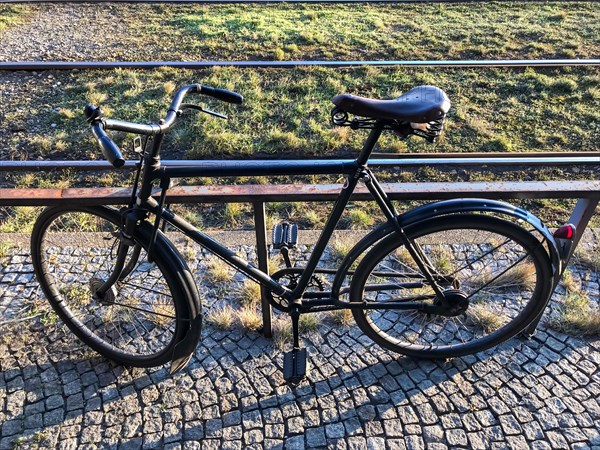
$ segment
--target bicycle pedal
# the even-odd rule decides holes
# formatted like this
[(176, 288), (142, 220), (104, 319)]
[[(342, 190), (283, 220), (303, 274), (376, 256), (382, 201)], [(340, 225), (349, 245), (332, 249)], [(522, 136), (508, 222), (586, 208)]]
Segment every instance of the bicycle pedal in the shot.
[(305, 378), (307, 371), (307, 352), (305, 348), (294, 348), (294, 349), (284, 354), (283, 371), (284, 378), (287, 382), (298, 383)]
[(289, 248), (293, 248), (297, 245), (298, 239), (298, 228), (297, 224), (285, 222), (278, 224), (274, 227), (272, 235), (273, 247), (275, 249), (280, 249), (284, 247)]

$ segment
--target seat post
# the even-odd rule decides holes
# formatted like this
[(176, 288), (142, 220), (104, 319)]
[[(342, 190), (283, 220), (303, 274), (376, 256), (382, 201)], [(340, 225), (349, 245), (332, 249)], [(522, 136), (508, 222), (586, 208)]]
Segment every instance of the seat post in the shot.
[(366, 165), (369, 158), (382, 132), (384, 125), (384, 121), (378, 120), (375, 124), (368, 137), (363, 147), (356, 160), (359, 166), (363, 166)]

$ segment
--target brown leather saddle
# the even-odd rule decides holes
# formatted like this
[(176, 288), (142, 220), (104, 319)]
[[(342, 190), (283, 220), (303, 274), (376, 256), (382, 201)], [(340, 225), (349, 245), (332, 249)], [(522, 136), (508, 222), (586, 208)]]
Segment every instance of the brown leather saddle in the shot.
[(333, 98), (332, 102), (343, 111), (359, 116), (377, 119), (383, 119), (419, 123), (426, 123), (444, 118), (450, 108), (451, 104), (445, 92), (435, 86), (424, 85), (413, 88), (394, 100), (380, 100), (361, 97), (348, 94), (339, 95)]

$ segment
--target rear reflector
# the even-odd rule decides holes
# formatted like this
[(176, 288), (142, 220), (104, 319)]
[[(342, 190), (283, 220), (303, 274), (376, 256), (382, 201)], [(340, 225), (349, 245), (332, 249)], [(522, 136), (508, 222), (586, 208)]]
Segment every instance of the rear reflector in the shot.
[(572, 239), (574, 235), (575, 231), (575, 226), (571, 224), (567, 224), (558, 228), (553, 234), (554, 238), (568, 239)]

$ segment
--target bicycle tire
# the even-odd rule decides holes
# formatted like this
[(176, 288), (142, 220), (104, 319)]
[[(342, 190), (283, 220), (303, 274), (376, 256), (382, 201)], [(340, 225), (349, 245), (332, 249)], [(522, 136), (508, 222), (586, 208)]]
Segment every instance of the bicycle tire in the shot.
[[(540, 312), (551, 292), (551, 263), (542, 243), (531, 233), (519, 226), (500, 218), (478, 214), (463, 214), (430, 218), (405, 228), (405, 233), (420, 249), (435, 269), (434, 273), (444, 275), (447, 283), (443, 288), (456, 305), (463, 301), (463, 310), (456, 316), (393, 309), (353, 309), (354, 318), (362, 331), (382, 347), (413, 357), (434, 359), (455, 357), (478, 352), (497, 345), (522, 331)], [(350, 302), (370, 301), (374, 302), (419, 300), (429, 304), (435, 302), (433, 289), (419, 270), (400, 240), (398, 232), (393, 231), (368, 252), (357, 268), (350, 287)]]
[(92, 297), (92, 290), (103, 283), (110, 275), (119, 241), (115, 233), (120, 229), (121, 215), (116, 209), (104, 207), (87, 207), (83, 206), (46, 208), (36, 221), (32, 234), (32, 255), (34, 270), (39, 283), (52, 308), (75, 335), (90, 347), (111, 360), (127, 366), (144, 367), (159, 366), (171, 360), (175, 346), (185, 335), (187, 328), (184, 323), (189, 286), (185, 286), (185, 273), (188, 269), (177, 256), (177, 251), (160, 232), (153, 248), (153, 263), (148, 263), (146, 252), (151, 235), (151, 225), (145, 221), (137, 228), (132, 240), (138, 245), (130, 247), (128, 255), (136, 257), (137, 248), (141, 247), (141, 255), (137, 253), (137, 261), (127, 261), (121, 277), (102, 302)]

